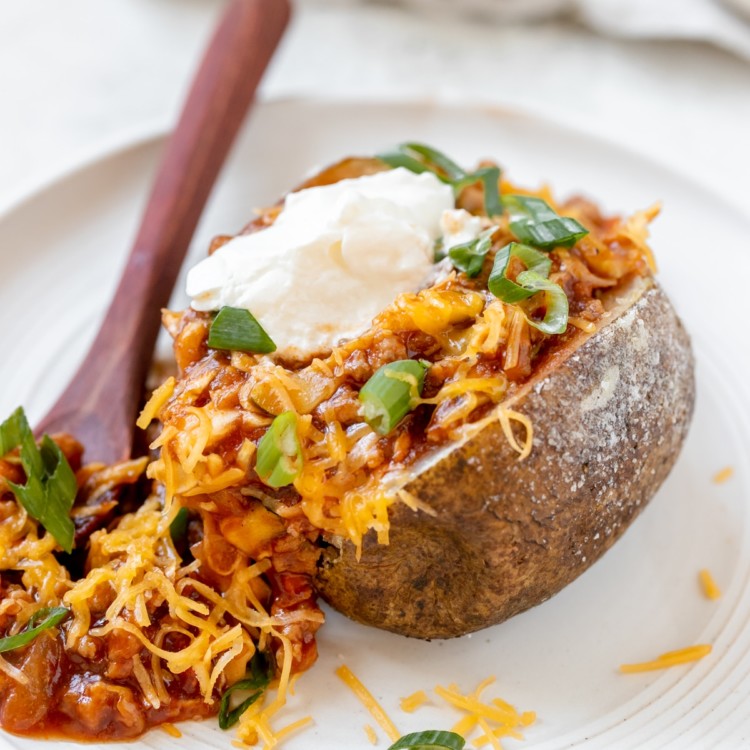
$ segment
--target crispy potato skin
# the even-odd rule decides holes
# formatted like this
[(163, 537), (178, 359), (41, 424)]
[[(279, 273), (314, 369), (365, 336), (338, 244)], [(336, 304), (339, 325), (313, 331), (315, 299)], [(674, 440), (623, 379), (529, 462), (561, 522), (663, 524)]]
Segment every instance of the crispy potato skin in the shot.
[(436, 516), (413, 512), (398, 502), (391, 509), (390, 545), (379, 545), (371, 533), (366, 537), (361, 560), (357, 563), (352, 545), (328, 548), (319, 568), (318, 587), (324, 599), (354, 620), (405, 635), (426, 639), (455, 637), (493, 625), (542, 602), (579, 576), (617, 540), (658, 489), (673, 466), (688, 430), (694, 402), (693, 358), (687, 334), (663, 291), (650, 280), (638, 291), (632, 305), (614, 315), (603, 328), (580, 343), (564, 361), (532, 381), (511, 406), (529, 416), (534, 426), (533, 451), (524, 461), (518, 461), (499, 425), (494, 423), (416, 476), (406, 488), (436, 511)]

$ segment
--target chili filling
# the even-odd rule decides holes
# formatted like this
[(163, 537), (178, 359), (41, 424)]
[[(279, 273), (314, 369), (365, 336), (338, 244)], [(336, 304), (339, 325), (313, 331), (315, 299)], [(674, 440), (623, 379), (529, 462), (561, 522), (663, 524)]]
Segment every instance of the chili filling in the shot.
[[(17, 634), (40, 607), (67, 606), (71, 615), (24, 646), (0, 655), (0, 725), (15, 733), (108, 739), (136, 737), (153, 725), (217, 714), (223, 691), (244, 677), (256, 651), (270, 655), (282, 694), (291, 675), (306, 669), (316, 660), (315, 633), (323, 621), (312, 584), (321, 548), (333, 535), (359, 543), (368, 532), (387, 544), (388, 505), (403, 500), (383, 489), (386, 479), (405, 475), (424, 454), (461, 437), (463, 431), (485, 418), (582, 330), (592, 332), (605, 314), (601, 294), (654, 271), (645, 237), (655, 209), (626, 220), (603, 217), (590, 201), (577, 197), (557, 206), (545, 191), (538, 196), (589, 231), (571, 247), (550, 249), (548, 280), (563, 290), (568, 304), (567, 328), (554, 336), (533, 325), (545, 317), (545, 295), (534, 294), (516, 303), (503, 302), (487, 289), (497, 251), (517, 239), (504, 217), (486, 220), (492, 244), (473, 279), (442, 261), (431, 285), (397, 298), (362, 335), (307, 361), (285, 360), (283, 354), (265, 355), (211, 348), (208, 344), (212, 315), (191, 310), (164, 313), (164, 325), (173, 338), (177, 377), (166, 384), (151, 407), (161, 424), (148, 472), (156, 489), (149, 490), (140, 479), (146, 460), (109, 467), (81, 465), (81, 447), (68, 435), (54, 438), (76, 472), (79, 490), (73, 510), (77, 557), (62, 555), (53, 538), (17, 504), (9, 485), (24, 480), (16, 452), (0, 459), (0, 634)], [(359, 392), (381, 366), (403, 360), (419, 360), (424, 366), (424, 380), (404, 416), (387, 435), (373, 430), (364, 417)], [(258, 445), (277, 416), (292, 412), (300, 462), (283, 486), (268, 486), (254, 469)], [(377, 159), (348, 159), (326, 170), (301, 187), (327, 184), (385, 169)], [(456, 206), (482, 216), (486, 199), (481, 182), (462, 188)], [(264, 709), (260, 700), (240, 720), (240, 739), (256, 739)], [(278, 216), (278, 206), (264, 210), (245, 232), (261, 231)], [(513, 282), (527, 269), (511, 256), (504, 275)], [(139, 486), (136, 501), (124, 502), (127, 487)], [(519, 192), (503, 181), (500, 194)], [(229, 238), (216, 238), (212, 251)], [(181, 522), (171, 525), (182, 507)]]

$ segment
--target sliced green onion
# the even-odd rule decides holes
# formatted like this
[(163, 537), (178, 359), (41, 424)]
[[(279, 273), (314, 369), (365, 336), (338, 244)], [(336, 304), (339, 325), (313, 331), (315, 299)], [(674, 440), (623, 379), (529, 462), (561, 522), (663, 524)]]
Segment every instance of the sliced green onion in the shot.
[(51, 628), (57, 625), (69, 616), (70, 610), (64, 607), (55, 607), (53, 608), (43, 608), (36, 611), (31, 617), (23, 630), (15, 635), (0, 638), (0, 653), (7, 652), (24, 646), (30, 643), (43, 631)]
[[(512, 304), (528, 298), (540, 292), (544, 292), (546, 313), (541, 321), (525, 316), (529, 324), (545, 333), (552, 334), (564, 333), (567, 327), (568, 313), (568, 300), (564, 291), (559, 285), (547, 279), (551, 266), (551, 262), (547, 255), (536, 249), (517, 243), (510, 243), (497, 252), (492, 270), (488, 280), (488, 287), (491, 293), (503, 301)], [(516, 257), (524, 263), (526, 269), (518, 274), (515, 281), (511, 281), (506, 275), (511, 257)]]
[(376, 371), (359, 392), (359, 399), (362, 404), (361, 411), (365, 420), (378, 434), (385, 435), (389, 434), (412, 408), (421, 395), (426, 371), (429, 365), (415, 360), (399, 360), (382, 366)]
[(454, 192), (457, 196), (463, 188), (478, 182), (482, 183), (484, 191), (484, 202), (485, 212), (488, 217), (503, 214), (504, 208), (499, 193), (499, 184), (501, 172), (498, 166), (488, 166), (479, 169), (472, 173), (467, 174), (460, 180), (453, 183)]
[(303, 460), (301, 447), (297, 433), (297, 414), (291, 410), (277, 416), (259, 442), (257, 448), (256, 471), (261, 480), (269, 486), (276, 488), (291, 484), (298, 476), (302, 468)]
[(545, 278), (547, 277), (551, 268), (551, 261), (546, 254), (528, 246), (517, 243), (511, 242), (496, 253), (492, 270), (488, 280), (488, 288), (491, 293), (503, 301), (512, 304), (532, 296), (534, 292), (507, 278), (507, 274), (509, 263), (512, 257), (518, 258), (525, 265), (525, 270), (533, 272)]
[(436, 173), (435, 170), (425, 164), (418, 159), (400, 150), (400, 146), (391, 151), (379, 153), (376, 157), (392, 168), (403, 167), (414, 173), (419, 174), (430, 171), (435, 174), (444, 182), (449, 181), (441, 175)]
[(211, 323), (207, 342), (209, 347), (222, 350), (251, 352), (256, 353), (269, 353), (276, 350), (276, 345), (252, 314), (246, 309), (225, 306), (221, 308)]
[(503, 214), (503, 207), (499, 193), (499, 185), (501, 174), (499, 167), (492, 166), (482, 168), (476, 171), (474, 175), (478, 176), (483, 184), (484, 194), (485, 211), (488, 217)]
[(402, 167), (416, 173), (431, 172), (442, 181), (451, 185), (456, 195), (466, 187), (481, 182), (484, 189), (484, 200), (487, 216), (503, 214), (503, 207), (499, 194), (500, 169), (495, 166), (483, 167), (470, 174), (443, 153), (425, 144), (414, 142), (407, 142), (398, 145), (395, 149), (376, 155), (379, 159), (393, 168)]
[(26, 433), (30, 431), (24, 411), (22, 407), (18, 407), (0, 426), (0, 458), (2, 458), (15, 448), (20, 445)]
[(465, 273), (468, 277), (472, 278), (476, 276), (481, 272), (485, 258), (492, 245), (491, 237), (494, 233), (495, 229), (494, 227), (483, 232), (476, 238), (468, 242), (453, 246), (449, 250), (448, 255), (454, 266)]
[[(257, 651), (253, 657), (250, 664), (251, 670), (249, 676), (235, 683), (226, 690), (221, 698), (218, 719), (220, 728), (225, 730), (237, 723), (241, 715), (254, 703), (260, 698), (272, 679), (272, 668), (270, 660), (266, 659), (262, 652)], [(237, 691), (255, 691), (236, 707), (230, 710), (229, 706), (231, 695)]]
[(561, 334), (566, 331), (569, 311), (568, 300), (564, 290), (557, 284), (531, 271), (520, 272), (517, 278), (521, 285), (534, 293), (543, 292), (545, 296), (545, 315), (543, 319), (539, 320), (526, 316), (528, 323), (535, 328), (547, 334)]
[(189, 513), (187, 507), (181, 507), (170, 524), (169, 531), (173, 544), (177, 544), (183, 540), (186, 537), (189, 518)]
[(509, 226), (519, 241), (542, 248), (552, 248), (558, 246), (570, 247), (579, 239), (588, 234), (587, 230), (573, 218), (559, 216), (544, 200), (533, 196), (507, 195), (502, 197), (502, 202), (509, 213)]
[(387, 750), (463, 750), (465, 743), (465, 739), (460, 735), (451, 731), (430, 730), (426, 731), (417, 732), (406, 735), (390, 746)]
[(26, 484), (20, 485), (8, 481), (8, 485), (24, 509), (48, 531), (66, 552), (71, 552), (73, 545), (75, 528), (69, 514), (77, 493), (76, 477), (60, 447), (45, 433), (38, 447), (23, 409), (19, 407), (0, 427), (0, 447), (3, 455), (19, 446), (21, 462), (26, 476)]
[(399, 148), (407, 152), (411, 151), (422, 157), (427, 164), (432, 165), (440, 170), (446, 175), (447, 179), (453, 182), (460, 180), (466, 177), (466, 173), (464, 169), (444, 154), (438, 150), (425, 144), (417, 142), (407, 142), (400, 144)]

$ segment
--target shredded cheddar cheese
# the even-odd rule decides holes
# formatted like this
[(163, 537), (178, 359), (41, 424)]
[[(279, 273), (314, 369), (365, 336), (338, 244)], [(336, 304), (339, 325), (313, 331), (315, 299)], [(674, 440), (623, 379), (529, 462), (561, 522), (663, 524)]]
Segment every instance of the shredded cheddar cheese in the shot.
[(142, 410), (135, 424), (141, 429), (146, 429), (151, 422), (156, 416), (162, 407), (169, 399), (173, 395), (176, 382), (174, 377), (170, 377), (156, 389)]
[(174, 724), (170, 723), (165, 723), (160, 726), (164, 731), (172, 737), (178, 739), (183, 736), (181, 732)]
[(378, 702), (364, 685), (346, 665), (342, 665), (335, 670), (336, 675), (347, 685), (370, 713), (393, 743), (401, 737), (399, 731)]
[(667, 652), (661, 655), (654, 660), (640, 663), (624, 664), (619, 667), (620, 671), (624, 673), (636, 673), (662, 669), (699, 660), (711, 653), (713, 647), (708, 644), (701, 644), (673, 651)]
[(699, 570), (699, 579), (703, 593), (708, 599), (713, 600), (719, 599), (721, 596), (721, 591), (714, 579), (709, 570), (705, 569)]
[(363, 727), (368, 740), (372, 745), (377, 745), (377, 735), (375, 731), (371, 725), (367, 724)]
[(401, 699), (400, 704), (401, 709), (407, 713), (411, 713), (428, 701), (428, 696), (424, 690), (419, 690), (409, 696)]
[(734, 474), (734, 470), (732, 466), (728, 466), (723, 468), (714, 474), (713, 478), (713, 482), (717, 484), (721, 484), (729, 480)]
[(482, 694), (495, 680), (494, 676), (484, 679), (471, 693), (463, 694), (456, 685), (452, 684), (447, 688), (440, 686), (434, 688), (435, 693), (446, 701), (451, 706), (464, 712), (464, 716), (453, 726), (452, 731), (466, 737), (478, 730), (482, 733), (473, 741), (476, 747), (482, 747), (489, 744), (494, 748), (500, 748), (499, 738), (507, 736), (523, 739), (520, 729), (526, 728), (536, 721), (536, 713), (531, 711), (519, 712), (510, 704), (499, 698), (495, 698), (488, 702), (482, 700)]

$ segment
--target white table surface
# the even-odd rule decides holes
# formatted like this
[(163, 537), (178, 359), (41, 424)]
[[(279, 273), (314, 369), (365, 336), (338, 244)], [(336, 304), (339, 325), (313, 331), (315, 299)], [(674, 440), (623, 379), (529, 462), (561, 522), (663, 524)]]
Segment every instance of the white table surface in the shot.
[[(455, 16), (427, 15), (373, 3), (356, 6), (331, 0), (299, 0), (291, 27), (261, 89), (263, 98), (297, 95), (358, 99), (414, 99), (489, 104), (537, 113), (618, 142), (701, 181), (746, 212), (750, 212), (750, 63), (706, 44), (662, 41), (628, 41), (603, 37), (569, 23), (519, 26), (460, 21)], [(0, 212), (46, 181), (113, 146), (169, 127), (175, 118), (194, 65), (223, 3), (217, 0), (26, 0), (0, 5)], [(512, 155), (496, 155), (512, 168)]]

